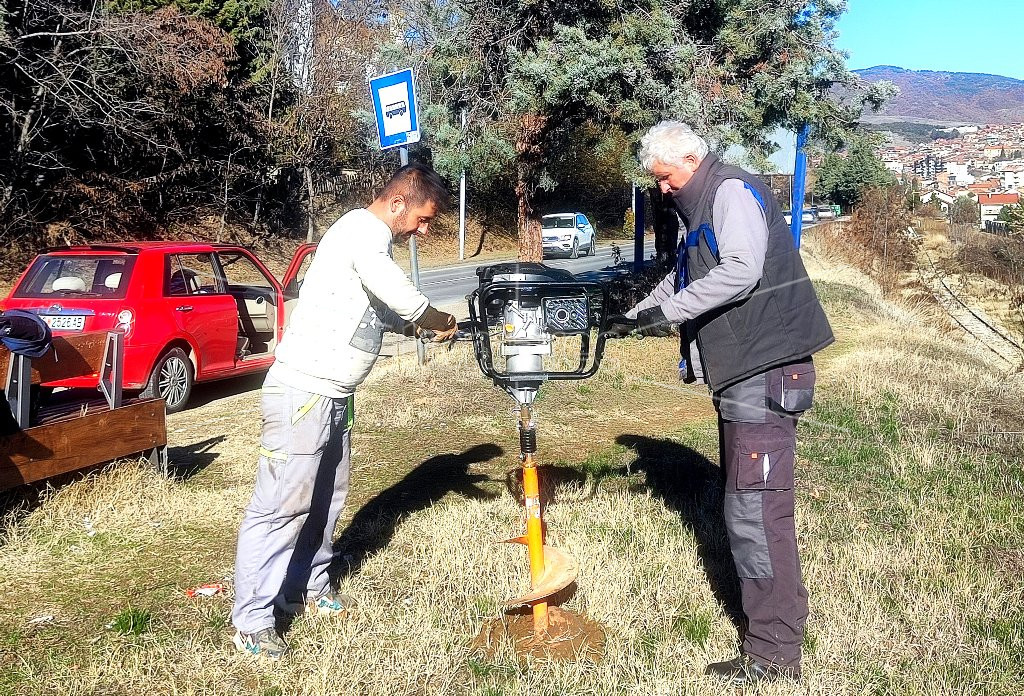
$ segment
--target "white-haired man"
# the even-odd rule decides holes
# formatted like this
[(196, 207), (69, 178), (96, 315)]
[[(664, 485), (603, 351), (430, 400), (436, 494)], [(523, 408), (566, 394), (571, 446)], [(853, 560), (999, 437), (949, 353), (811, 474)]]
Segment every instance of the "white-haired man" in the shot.
[(797, 419), (811, 405), (815, 375), (811, 355), (834, 341), (831, 329), (806, 273), (787, 224), (768, 187), (754, 175), (724, 163), (710, 151), (706, 142), (683, 123), (664, 121), (651, 128), (643, 138), (640, 156), (644, 167), (653, 174), (663, 192), (670, 192), (685, 225), (676, 267), (651, 294), (623, 316), (612, 319), (611, 336), (621, 336), (633, 330), (652, 336), (671, 324), (681, 324), (681, 379), (707, 383), (717, 410), (725, 484), (723, 514), (739, 582), (747, 623), (739, 657), (707, 666), (707, 673), (742, 685), (786, 677), (799, 679), (803, 629), (807, 614), (807, 593), (802, 581), (794, 524), (794, 463)]

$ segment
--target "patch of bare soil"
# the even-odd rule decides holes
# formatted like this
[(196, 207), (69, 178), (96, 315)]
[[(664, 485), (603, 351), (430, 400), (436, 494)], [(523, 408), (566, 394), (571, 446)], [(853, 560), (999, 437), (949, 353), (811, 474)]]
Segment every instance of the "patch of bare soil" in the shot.
[(547, 632), (539, 636), (534, 633), (532, 612), (528, 610), (515, 610), (484, 623), (480, 632), (472, 643), (472, 648), (488, 659), (495, 659), (505, 647), (510, 645), (521, 662), (529, 657), (554, 661), (576, 661), (587, 660), (598, 663), (604, 654), (605, 640), (605, 630), (600, 624), (580, 614), (557, 607), (548, 607), (549, 627)]

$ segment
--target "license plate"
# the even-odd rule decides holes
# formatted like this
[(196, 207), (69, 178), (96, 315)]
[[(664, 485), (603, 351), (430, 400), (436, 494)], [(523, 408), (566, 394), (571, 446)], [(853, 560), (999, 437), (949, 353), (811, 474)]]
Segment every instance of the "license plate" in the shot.
[(41, 315), (42, 320), (49, 325), (52, 330), (59, 330), (82, 331), (84, 327), (86, 317), (82, 315), (72, 316), (53, 316)]

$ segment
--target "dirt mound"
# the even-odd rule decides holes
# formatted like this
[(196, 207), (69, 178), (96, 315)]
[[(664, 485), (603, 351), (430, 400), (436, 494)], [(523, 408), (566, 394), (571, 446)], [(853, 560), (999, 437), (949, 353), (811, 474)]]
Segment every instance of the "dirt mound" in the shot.
[(517, 610), (486, 622), (472, 644), (473, 648), (489, 659), (495, 658), (509, 642), (520, 661), (530, 657), (559, 661), (586, 660), (598, 663), (604, 654), (605, 630), (600, 624), (582, 615), (555, 607), (549, 607), (549, 630), (543, 637), (534, 636), (532, 612)]

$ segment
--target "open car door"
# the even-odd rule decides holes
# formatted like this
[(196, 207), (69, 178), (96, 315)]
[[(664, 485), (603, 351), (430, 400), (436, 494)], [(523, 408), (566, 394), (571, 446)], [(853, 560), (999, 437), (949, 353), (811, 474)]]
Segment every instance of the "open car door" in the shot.
[(283, 304), (284, 310), (280, 332), (283, 337), (283, 330), (287, 325), (292, 311), (297, 303), (302, 282), (312, 260), (317, 247), (317, 243), (308, 243), (302, 245), (297, 249), (287, 270), (282, 279), (283, 291)]

